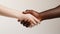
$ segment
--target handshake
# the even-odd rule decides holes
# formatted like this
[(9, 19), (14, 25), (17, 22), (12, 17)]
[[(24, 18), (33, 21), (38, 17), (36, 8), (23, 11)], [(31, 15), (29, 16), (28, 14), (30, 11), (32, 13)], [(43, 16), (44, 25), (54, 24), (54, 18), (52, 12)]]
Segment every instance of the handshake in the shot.
[(23, 12), (20, 12), (16, 10), (13, 10), (9, 8), (5, 7), (1, 5), (0, 6), (0, 15), (7, 16), (8, 17), (17, 18), (19, 23), (20, 21), (22, 25), (23, 23), (23, 26), (28, 27), (32, 27), (36, 25), (41, 24), (39, 23), (43, 20), (49, 19), (56, 18), (60, 17), (60, 5), (55, 8), (51, 9), (45, 11), (40, 13), (33, 10), (27, 10)]
[[(25, 16), (21, 17), (25, 19), (21, 20), (21, 24), (23, 24), (23, 26), (28, 27), (32, 27), (36, 25), (40, 24), (41, 21), (44, 20), (56, 18), (60, 18), (60, 5), (56, 7), (45, 11), (44, 12), (40, 12), (40, 13), (33, 10), (27, 10), (23, 12), (24, 15)], [(19, 19), (18, 21), (20, 21)]]
[(18, 22), (22, 22), (20, 23), (24, 25), (22, 26), (28, 27), (32, 27), (36, 25), (40, 24), (41, 19), (42, 19), (39, 13), (33, 10), (27, 10), (22, 13), (25, 14), (22, 18), (25, 18), (22, 20), (18, 20)]
[(0, 5), (0, 15), (8, 17), (14, 18), (18, 19), (18, 22), (22, 22), (20, 23), (24, 25), (22, 26), (28, 27), (32, 27), (38, 24), (40, 24), (40, 22), (42, 19), (40, 13), (37, 12), (33, 10), (27, 10), (22, 12), (20, 11), (11, 9), (4, 6)]

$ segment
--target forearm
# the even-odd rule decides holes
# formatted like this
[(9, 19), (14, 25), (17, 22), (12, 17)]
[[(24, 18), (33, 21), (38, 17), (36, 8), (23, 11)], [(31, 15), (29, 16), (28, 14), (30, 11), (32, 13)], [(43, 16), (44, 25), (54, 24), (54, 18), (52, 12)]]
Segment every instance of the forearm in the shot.
[(19, 14), (21, 14), (21, 12), (19, 12), (19, 11), (8, 8), (5, 7), (0, 5), (0, 15), (1, 15), (14, 18), (18, 18)]
[(50, 19), (55, 18), (56, 18), (60, 17), (60, 4), (58, 7), (48, 10), (45, 11), (40, 13), (40, 14), (42, 18), (42, 20)]

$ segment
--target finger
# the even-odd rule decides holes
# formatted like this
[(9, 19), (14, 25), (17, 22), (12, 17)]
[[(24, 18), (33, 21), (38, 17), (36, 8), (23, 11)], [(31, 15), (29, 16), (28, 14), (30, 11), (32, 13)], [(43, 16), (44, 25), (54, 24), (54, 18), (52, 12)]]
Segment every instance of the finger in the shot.
[(26, 12), (29, 12), (27, 13), (32, 12), (37, 12), (34, 10), (26, 10)]
[(25, 21), (25, 24), (24, 24), (27, 28), (30, 24), (30, 23), (27, 17), (24, 21)]
[(17, 21), (20, 22), (20, 20)]
[(26, 14), (31, 14), (32, 12), (32, 10), (27, 10), (22, 13)]
[(34, 19), (30, 19), (33, 21), (30, 22), (34, 25), (36, 25), (36, 21)]
[(25, 21), (25, 24), (23, 24), (24, 26), (29, 27), (30, 26), (30, 22), (27, 21), (29, 20)]
[(25, 11), (25, 12), (22, 13), (24, 14), (30, 14), (30, 12), (29, 11)]
[(34, 27), (36, 24), (32, 24), (33, 22), (32, 21), (30, 22), (31, 24), (29, 27), (30, 28)]
[(23, 26), (28, 27), (31, 25), (29, 21), (28, 23), (28, 19), (27, 21), (23, 21), (22, 25), (23, 23)]
[(23, 21), (22, 19), (21, 24), (24, 24), (24, 20)]
[[(35, 25), (30, 25), (29, 28), (31, 28)], [(32, 22), (31, 21), (31, 23), (32, 23)]]
[(39, 20), (33, 16), (33, 18), (37, 24), (41, 21)]
[(28, 22), (27, 23), (26, 27), (28, 27), (32, 24), (29, 22)]
[(24, 21), (27, 21), (27, 17), (26, 19), (22, 20), (21, 24), (23, 24)]
[(25, 10), (28, 11), (35, 11), (33, 10)]
[(34, 27), (32, 26), (36, 25), (36, 23), (32, 18), (30, 22), (31, 23), (31, 27)]

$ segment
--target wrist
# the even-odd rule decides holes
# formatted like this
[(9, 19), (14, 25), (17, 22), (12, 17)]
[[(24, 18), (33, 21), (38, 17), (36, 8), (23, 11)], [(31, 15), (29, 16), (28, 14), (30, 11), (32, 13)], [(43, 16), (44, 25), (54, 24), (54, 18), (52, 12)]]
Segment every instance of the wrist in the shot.
[(39, 16), (38, 18), (41, 22), (43, 18), (41, 14), (39, 12)]
[(18, 20), (19, 19), (21, 21), (23, 19), (24, 15), (22, 12), (18, 12), (16, 16)]
[(52, 19), (53, 18), (60, 17), (59, 13), (60, 15), (60, 5), (56, 7), (48, 10), (44, 11), (40, 13), (41, 19), (42, 20)]

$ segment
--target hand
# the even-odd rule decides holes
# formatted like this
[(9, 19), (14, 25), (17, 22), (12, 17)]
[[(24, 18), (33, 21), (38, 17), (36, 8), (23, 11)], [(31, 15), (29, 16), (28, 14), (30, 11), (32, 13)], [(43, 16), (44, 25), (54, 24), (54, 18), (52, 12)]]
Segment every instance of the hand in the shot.
[(34, 16), (39, 20), (41, 21), (42, 18), (41, 17), (39, 13), (33, 10), (26, 10), (26, 11), (22, 13), (26, 14), (30, 14)]
[[(41, 21), (41, 17), (39, 13), (33, 10), (26, 10), (26, 11), (22, 13), (26, 14), (30, 14), (37, 18), (37, 19)], [(24, 26), (29, 27), (29, 25), (31, 25), (29, 22), (25, 21), (21, 21), (21, 22)], [(39, 23), (41, 22), (37, 22), (37, 24)], [(25, 26), (25, 24), (26, 24), (26, 25)]]
[(21, 20), (21, 24), (22, 24), (27, 27), (29, 27), (27, 26), (31, 27), (35, 25), (39, 22), (41, 22), (32, 15), (30, 14), (23, 14), (23, 15), (18, 18), (20, 18), (22, 19), (19, 19), (19, 23)]

